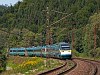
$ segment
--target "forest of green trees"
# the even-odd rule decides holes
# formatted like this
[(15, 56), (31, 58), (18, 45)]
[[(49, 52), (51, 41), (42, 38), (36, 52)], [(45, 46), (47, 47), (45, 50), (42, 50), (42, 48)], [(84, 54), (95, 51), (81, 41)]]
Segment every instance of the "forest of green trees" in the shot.
[[(5, 6), (1, 5), (0, 8), (0, 49), (3, 50), (4, 50), (11, 47), (22, 47), (35, 46), (40, 45), (41, 41), (43, 46), (44, 45), (45, 45), (46, 38), (47, 22), (47, 12), (42, 10), (46, 10), (46, 7), (48, 7), (49, 15), (49, 23), (50, 25), (54, 22), (62, 18), (67, 15), (72, 13), (73, 14), (69, 16), (55, 24), (49, 27), (51, 28), (52, 34), (51, 38), (53, 38), (53, 43), (56, 43), (62, 41), (66, 41), (71, 43), (72, 45), (72, 39), (74, 36), (74, 48), (77, 52), (82, 53), (83, 53), (87, 56), (98, 57), (100, 56), (100, 0), (24, 0), (21, 2), (19, 1), (18, 3), (13, 6)], [(96, 47), (94, 51), (94, 45), (95, 41), (94, 34), (96, 35)], [(63, 14), (55, 12), (53, 10), (65, 13), (67, 13), (68, 14)]]

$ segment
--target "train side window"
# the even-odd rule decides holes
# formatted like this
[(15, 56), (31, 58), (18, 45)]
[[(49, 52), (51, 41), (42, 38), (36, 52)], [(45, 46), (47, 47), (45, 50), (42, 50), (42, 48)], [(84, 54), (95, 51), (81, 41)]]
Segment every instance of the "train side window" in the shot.
[(33, 52), (33, 50), (28, 50), (28, 52)]
[(20, 50), (20, 52), (25, 52), (25, 50)]
[(21, 52), (25, 52), (25, 50), (21, 50)]
[(13, 52), (18, 52), (15, 50), (13, 50)]
[(25, 52), (25, 50), (18, 50), (18, 52)]
[(18, 52), (21, 52), (21, 50), (18, 50)]

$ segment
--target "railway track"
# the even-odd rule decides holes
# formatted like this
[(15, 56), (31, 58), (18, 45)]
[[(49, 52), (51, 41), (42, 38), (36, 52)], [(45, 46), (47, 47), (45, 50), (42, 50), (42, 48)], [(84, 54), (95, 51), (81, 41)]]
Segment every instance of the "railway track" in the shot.
[[(64, 62), (64, 64), (58, 67), (48, 71), (38, 74), (39, 75), (100, 75), (100, 61), (89, 60), (87, 59), (78, 58), (74, 58), (71, 60), (63, 60)], [(68, 61), (71, 61), (74, 65), (70, 68), (68, 68)]]
[(96, 74), (94, 75), (100, 75), (100, 61), (92, 61), (92, 62), (97, 68)]
[(100, 61), (90, 60), (88, 59), (76, 58), (77, 59), (90, 63), (94, 66), (94, 71), (93, 75), (100, 75)]
[[(64, 74), (66, 75), (100, 75), (100, 61), (89, 60), (87, 59), (77, 58), (73, 58), (73, 60), (77, 63), (77, 67), (69, 72), (69, 73)], [(98, 63), (98, 64), (97, 65), (97, 63)]]
[[(76, 67), (77, 64), (72, 60), (63, 60), (64, 62), (64, 64), (58, 67), (48, 71), (38, 74), (39, 75), (61, 75), (67, 72), (68, 72)], [(69, 61), (74, 64), (71, 68), (68, 68), (68, 61)]]
[(92, 67), (92, 68), (89, 74), (92, 75), (96, 75), (97, 73), (97, 69), (98, 71), (97, 66), (94, 65), (91, 61), (92, 60), (83, 59), (79, 58), (75, 58), (77, 59), (85, 62), (90, 63), (90, 64)]
[[(63, 75), (69, 72), (74, 69), (77, 65), (77, 63), (75, 61), (71, 60), (69, 61), (73, 62), (74, 65), (70, 68), (67, 67), (65, 70), (58, 74), (59, 75)], [(68, 66), (68, 65), (67, 64), (67, 66)]]

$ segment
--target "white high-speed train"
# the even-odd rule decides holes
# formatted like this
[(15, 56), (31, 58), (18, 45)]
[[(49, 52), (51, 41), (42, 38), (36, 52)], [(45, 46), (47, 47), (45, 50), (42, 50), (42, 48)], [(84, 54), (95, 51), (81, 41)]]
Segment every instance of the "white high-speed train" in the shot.
[(72, 56), (71, 47), (69, 43), (61, 42), (57, 44), (55, 44), (43, 46), (32, 47), (24, 48), (25, 47), (17, 48), (10, 48), (9, 50), (9, 54), (12, 55), (18, 55), (22, 56), (26, 55), (31, 56), (36, 56), (49, 57), (53, 57), (57, 58), (66, 59), (68, 58), (69, 60)]

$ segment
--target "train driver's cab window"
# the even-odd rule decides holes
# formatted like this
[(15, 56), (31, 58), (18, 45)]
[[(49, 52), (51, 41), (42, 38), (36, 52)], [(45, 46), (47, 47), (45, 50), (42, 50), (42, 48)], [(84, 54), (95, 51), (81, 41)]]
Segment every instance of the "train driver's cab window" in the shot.
[(62, 50), (70, 50), (70, 46), (67, 44), (62, 44), (61, 47)]
[(61, 47), (62, 50), (70, 50), (70, 47)]

